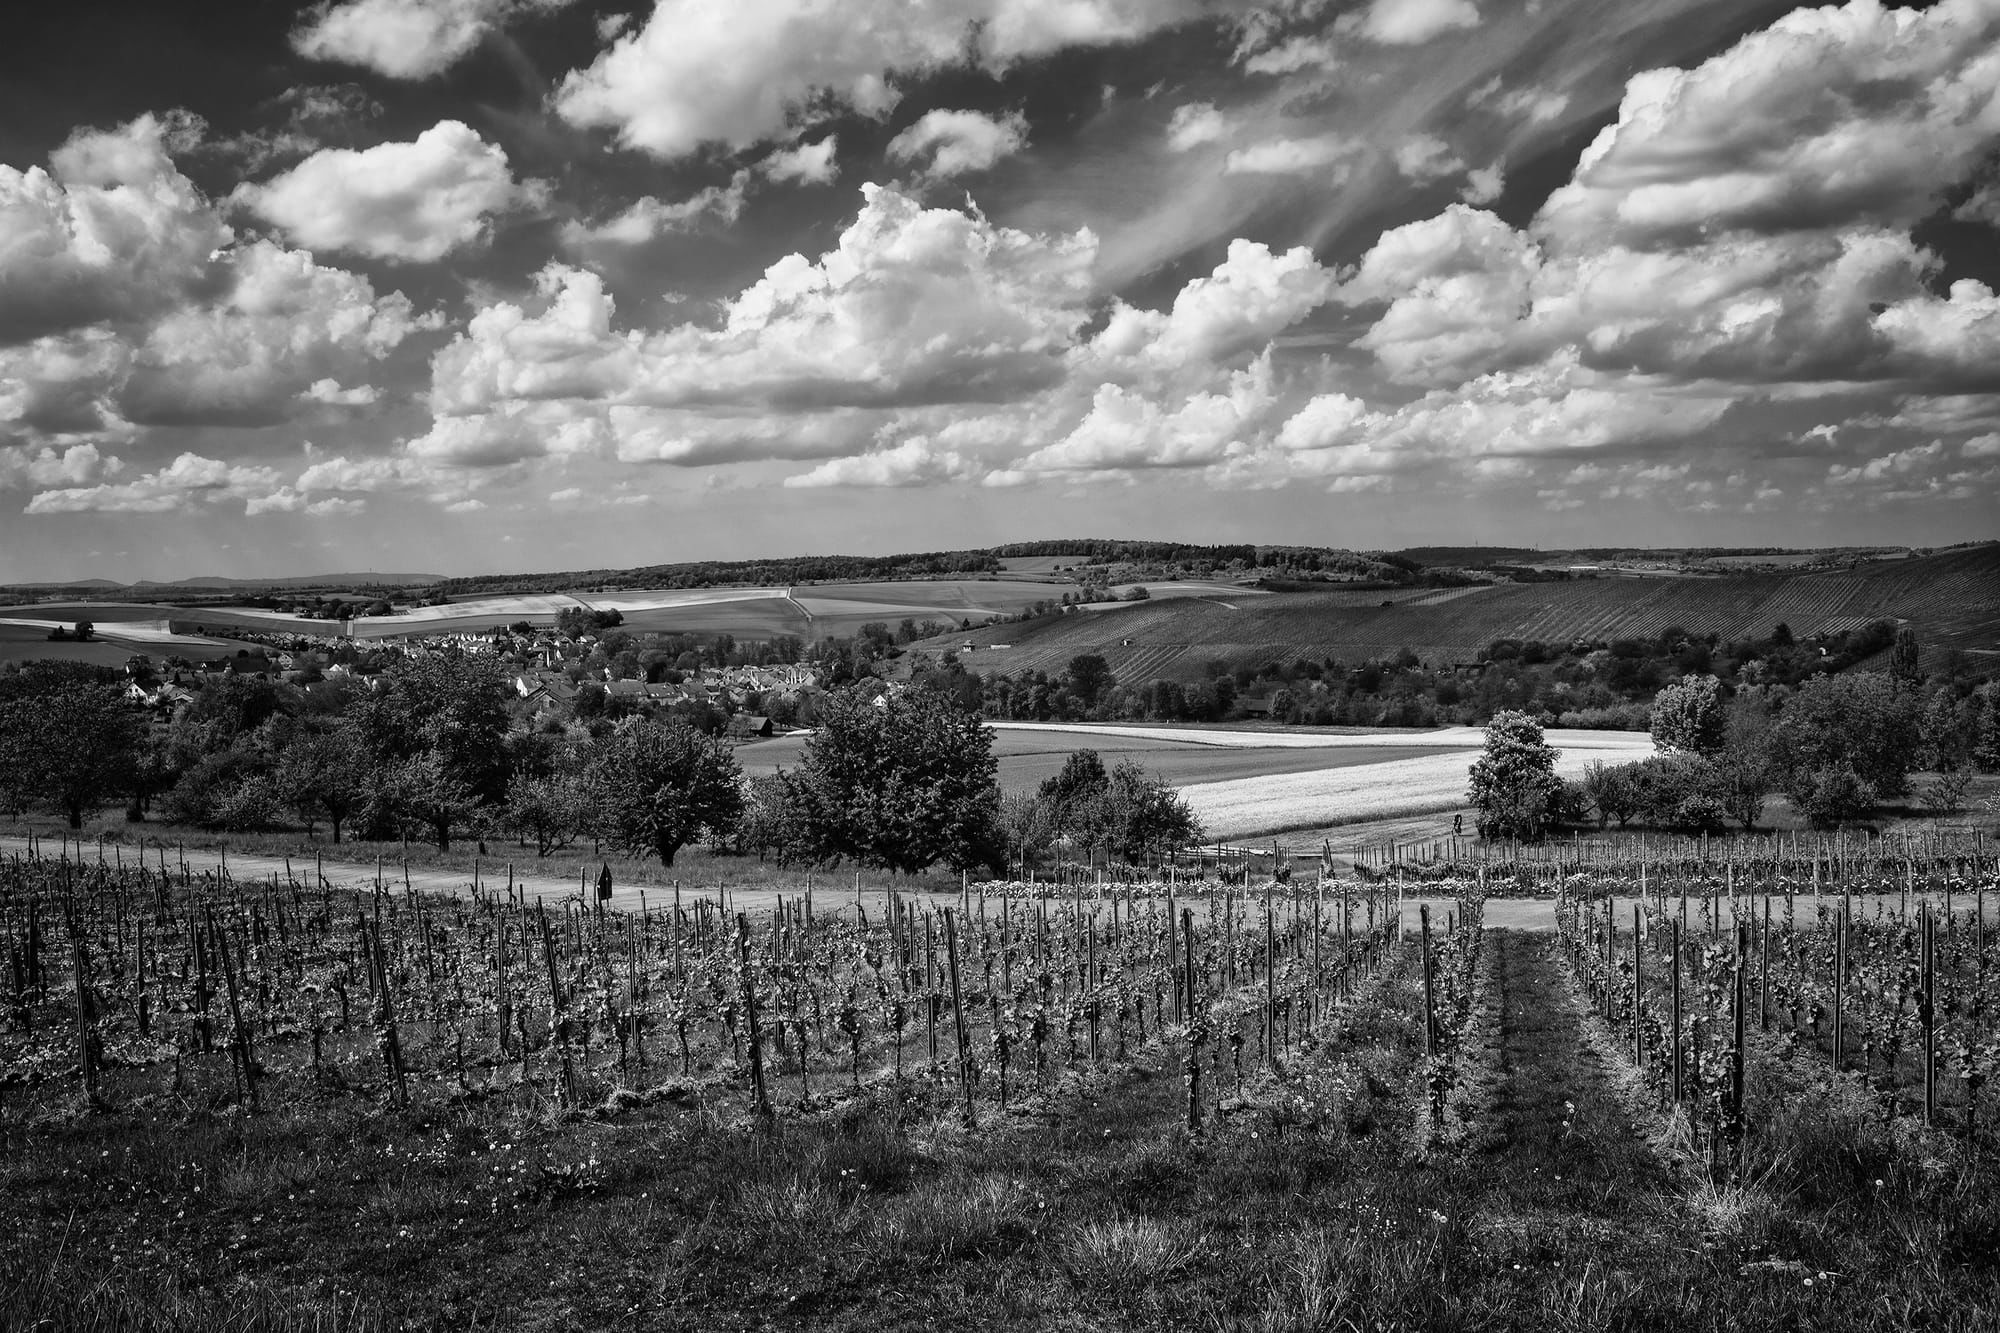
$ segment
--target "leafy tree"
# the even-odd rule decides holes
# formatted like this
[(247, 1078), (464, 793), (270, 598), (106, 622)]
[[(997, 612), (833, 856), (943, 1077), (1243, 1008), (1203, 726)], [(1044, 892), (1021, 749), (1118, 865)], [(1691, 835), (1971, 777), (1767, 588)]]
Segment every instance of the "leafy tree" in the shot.
[(449, 851), (453, 829), (463, 824), (479, 808), (473, 789), (460, 779), (439, 751), (428, 751), (406, 759), (389, 771), (390, 796), (400, 824), (427, 833), (440, 851)]
[(671, 866), (678, 849), (706, 834), (725, 835), (733, 831), (744, 807), (739, 768), (726, 741), (704, 735), (678, 718), (630, 720), (605, 739), (591, 766), (591, 790), (602, 832), (615, 847), (636, 855), (657, 855), (663, 866)]
[(1966, 766), (1970, 759), (1977, 728), (1977, 706), (1969, 699), (1964, 705), (1950, 689), (1941, 689), (1932, 694), (1921, 710), (1918, 720), (1918, 762), (1922, 767), (1943, 773), (1954, 772)]
[(1203, 826), (1190, 807), (1165, 780), (1130, 761), (1119, 764), (1099, 799), (1101, 814), (1095, 821), (1099, 843), (1129, 863), (1139, 863), (1157, 854), (1202, 840)]
[(1812, 771), (1801, 779), (1795, 778), (1788, 792), (1813, 828), (1832, 828), (1863, 818), (1872, 810), (1878, 799), (1878, 790), (1850, 763), (1835, 763)]
[(1914, 628), (1905, 626), (1896, 630), (1891, 651), (1890, 672), (1898, 681), (1913, 686), (1921, 680), (1920, 665), (1920, 643)]
[(0, 775), (0, 787), (40, 796), (65, 814), (70, 829), (81, 828), (84, 813), (127, 786), (140, 744), (140, 723), (117, 689), (94, 672), (40, 671), (17, 677), (16, 696), (0, 704)]
[(1109, 785), (1110, 777), (1096, 751), (1091, 748), (1071, 752), (1060, 771), (1038, 785), (1037, 798), (1046, 808), (1046, 819), (1054, 834), (1069, 830), (1077, 813), (1085, 806), (1102, 795)]
[(1640, 794), (1633, 783), (1629, 765), (1607, 765), (1600, 760), (1589, 765), (1582, 781), (1584, 798), (1595, 813), (1600, 828), (1613, 819), (1623, 829), (1640, 809)]
[(540, 858), (569, 843), (588, 826), (592, 805), (589, 788), (581, 775), (570, 773), (531, 774), (517, 771), (508, 784), (505, 807), (507, 820), (516, 833), (533, 843)]
[(367, 793), (369, 758), (353, 728), (338, 724), (329, 729), (296, 736), (283, 751), (272, 779), (278, 794), (306, 825), (308, 836), (316, 819), (324, 815), (331, 828), (333, 843), (340, 843), (343, 823), (362, 805)]
[(1115, 682), (1106, 660), (1099, 654), (1081, 654), (1071, 658), (1066, 673), (1068, 687), (1087, 707), (1095, 705), (1103, 692)]
[(1824, 807), (1832, 798), (1815, 797), (1815, 793), (1845, 781), (1832, 775), (1850, 772), (1859, 783), (1838, 786), (1845, 793), (1865, 788), (1882, 800), (1905, 794), (1908, 774), (1916, 761), (1919, 738), (1915, 697), (1882, 672), (1814, 677), (1787, 701), (1770, 734), (1770, 753), (1778, 786), (1802, 808), (1815, 799)]
[(1761, 818), (1764, 803), (1771, 789), (1768, 765), (1761, 752), (1731, 745), (1714, 763), (1718, 781), (1716, 792), (1724, 813), (1747, 831), (1754, 829)]
[(801, 843), (815, 862), (849, 860), (913, 874), (941, 861), (955, 870), (1002, 860), (997, 821), (1000, 801), (991, 733), (975, 714), (959, 708), (951, 698), (931, 691), (908, 690), (877, 703), (852, 690), (830, 699), (798, 769), (787, 775), (801, 830)]
[(1719, 752), (1725, 741), (1727, 716), (1721, 692), (1721, 683), (1713, 676), (1688, 675), (1660, 690), (1653, 704), (1651, 718), (1651, 733), (1657, 747), (1665, 751), (1711, 756)]
[(1524, 713), (1512, 710), (1501, 713), (1487, 726), (1484, 751), (1472, 765), (1468, 799), (1478, 812), (1478, 827), (1481, 837), (1538, 840), (1550, 823), (1550, 807), (1561, 785), (1555, 774), (1556, 750), (1545, 742), (1542, 726)]

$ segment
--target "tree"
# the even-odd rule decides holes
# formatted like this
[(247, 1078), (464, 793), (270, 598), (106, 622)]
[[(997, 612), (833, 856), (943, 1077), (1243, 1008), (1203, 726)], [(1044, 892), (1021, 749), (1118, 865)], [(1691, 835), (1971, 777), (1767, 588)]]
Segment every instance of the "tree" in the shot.
[(1837, 763), (1816, 769), (1802, 779), (1795, 778), (1788, 793), (1814, 829), (1829, 829), (1865, 817), (1879, 799), (1877, 790), (1850, 763)]
[(1868, 789), (1876, 798), (1893, 799), (1907, 791), (1907, 776), (1916, 761), (1919, 739), (1916, 697), (1883, 672), (1814, 677), (1786, 702), (1770, 734), (1769, 750), (1777, 785), (1801, 807), (1816, 799), (1824, 809), (1833, 798), (1815, 796), (1816, 791), (1832, 791), (1830, 774), (1851, 773), (1859, 784), (1836, 782), (1841, 793)]
[(1905, 626), (1896, 630), (1891, 651), (1890, 672), (1895, 679), (1907, 685), (1915, 685), (1921, 680), (1920, 665), (1921, 652), (1919, 639), (1913, 628)]
[(1094, 749), (1081, 749), (1071, 753), (1060, 771), (1039, 784), (1036, 796), (1046, 809), (1046, 821), (1056, 835), (1070, 830), (1077, 814), (1085, 805), (1099, 797), (1109, 787), (1110, 777)]
[(849, 860), (913, 874), (941, 861), (955, 870), (1005, 863), (998, 825), (1000, 799), (991, 733), (976, 714), (962, 709), (948, 696), (926, 690), (907, 690), (877, 703), (852, 690), (830, 698), (799, 769), (787, 775), (801, 827), (801, 844), (816, 862)]
[(88, 620), (81, 620), (75, 623), (74, 632), (75, 638), (80, 641), (91, 641), (94, 637), (94, 623)]
[(591, 765), (591, 790), (600, 827), (611, 845), (634, 855), (656, 855), (664, 866), (670, 866), (680, 848), (704, 835), (726, 835), (733, 831), (744, 807), (739, 768), (726, 741), (704, 735), (679, 718), (629, 720), (606, 738)]
[(1753, 830), (1761, 817), (1764, 804), (1771, 787), (1768, 766), (1761, 753), (1732, 745), (1726, 748), (1715, 764), (1718, 781), (1716, 794), (1727, 817), (1734, 820), (1746, 831)]
[(1204, 832), (1199, 818), (1166, 780), (1129, 761), (1119, 764), (1099, 799), (1102, 814), (1096, 822), (1099, 843), (1129, 863), (1140, 863), (1157, 854), (1200, 841)]
[(529, 774), (517, 772), (509, 782), (506, 798), (507, 822), (517, 833), (534, 844), (538, 856), (545, 857), (558, 848), (568, 845), (587, 825), (591, 804), (589, 788), (580, 775), (568, 773)]
[(403, 761), (390, 772), (390, 797), (400, 823), (426, 831), (440, 851), (449, 851), (452, 831), (479, 808), (475, 793), (454, 771), (438, 751), (428, 751)]
[(1538, 840), (1548, 827), (1550, 807), (1561, 785), (1555, 774), (1556, 751), (1546, 743), (1540, 724), (1520, 711), (1510, 710), (1498, 714), (1487, 727), (1485, 747), (1480, 757), (1472, 764), (1468, 799), (1478, 812), (1478, 827), (1481, 837)]
[(1652, 707), (1651, 733), (1656, 746), (1665, 751), (1711, 756), (1720, 752), (1725, 742), (1727, 718), (1719, 680), (1713, 676), (1689, 675), (1659, 690)]
[(83, 813), (127, 787), (140, 743), (140, 723), (115, 687), (103, 682), (92, 672), (40, 671), (26, 675), (27, 686), (0, 708), (0, 786), (42, 797), (65, 814), (70, 829), (81, 829)]
[(366, 752), (352, 728), (338, 724), (329, 729), (300, 735), (284, 748), (274, 775), (275, 786), (282, 799), (305, 823), (310, 836), (314, 820), (323, 815), (330, 823), (333, 843), (340, 843), (342, 825), (366, 798), (369, 761)]
[(1081, 654), (1071, 658), (1066, 673), (1068, 687), (1087, 707), (1095, 705), (1103, 691), (1114, 683), (1114, 678), (1105, 659), (1099, 654)]
[(1639, 810), (1640, 798), (1631, 778), (1629, 765), (1607, 765), (1599, 759), (1588, 766), (1582, 782), (1584, 798), (1594, 811), (1600, 828), (1614, 818), (1623, 829)]

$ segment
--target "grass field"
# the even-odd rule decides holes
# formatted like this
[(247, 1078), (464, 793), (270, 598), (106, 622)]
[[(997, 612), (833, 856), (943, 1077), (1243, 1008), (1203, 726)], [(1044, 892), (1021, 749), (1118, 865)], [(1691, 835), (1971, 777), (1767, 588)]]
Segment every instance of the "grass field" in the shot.
[[(1329, 590), (1249, 598), (1195, 597), (1165, 599), (1024, 625), (997, 626), (958, 636), (986, 646), (977, 653), (980, 670), (1059, 672), (1076, 654), (1097, 653), (1120, 678), (1200, 680), (1213, 663), (1229, 667), (1326, 658), (1349, 661), (1390, 656), (1407, 647), (1430, 662), (1466, 661), (1498, 638), (1537, 639), (1552, 643), (1655, 635), (1671, 626), (1730, 637), (1767, 634), (1782, 621), (1800, 638), (1885, 617), (1910, 623), (1928, 652), (1954, 647), (1982, 653), (2000, 652), (2000, 543), (1926, 557), (1881, 561), (1840, 572), (1768, 573), (1658, 580), (1613, 578), (1444, 590)], [(944, 638), (923, 646), (949, 647)]]
[(62, 660), (87, 662), (115, 668), (122, 667), (135, 654), (146, 654), (157, 661), (176, 655), (200, 662), (233, 655), (241, 645), (224, 641), (179, 634), (131, 622), (105, 622), (89, 642), (47, 640), (49, 629), (56, 625), (73, 626), (74, 621), (36, 621), (12, 617), (0, 619), (0, 661)]

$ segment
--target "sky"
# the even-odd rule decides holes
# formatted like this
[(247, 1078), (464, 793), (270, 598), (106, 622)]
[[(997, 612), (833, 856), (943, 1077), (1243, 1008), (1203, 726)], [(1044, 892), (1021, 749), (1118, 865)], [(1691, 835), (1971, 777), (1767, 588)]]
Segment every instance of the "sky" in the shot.
[(1810, 8), (1741, 0), (333, 0), (67, 1), (12, 18), (0, 54), (0, 582), (393, 571), (468, 574), (814, 553), (891, 553), (1074, 535), (1393, 548), (1466, 541), (1527, 546), (1938, 544), (2000, 536), (2000, 0)]

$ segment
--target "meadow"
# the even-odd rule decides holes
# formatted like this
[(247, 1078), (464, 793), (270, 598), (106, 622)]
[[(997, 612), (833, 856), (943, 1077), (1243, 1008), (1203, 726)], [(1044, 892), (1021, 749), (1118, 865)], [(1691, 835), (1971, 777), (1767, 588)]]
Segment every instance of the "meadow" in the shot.
[[(948, 895), (905, 894), (867, 916), (801, 896), (740, 919), (708, 902), (645, 914), (542, 907), (498, 891), (445, 897), (25, 856), (0, 861), (0, 920), (16, 961), (0, 1024), (0, 1326), (110, 1329), (1182, 1329), (1984, 1329), (2000, 1318), (2000, 1201), (1990, 1069), (1994, 1006), (1972, 1002), (2000, 971), (1969, 892), (2000, 893), (1990, 852), (1781, 842), (1764, 865), (1679, 858), (1653, 866), (1638, 939), (1601, 907), (1638, 868), (1495, 855), (1427, 877), (1425, 915), (1381, 879), (1176, 880), (1096, 891), (991, 883)], [(1857, 967), (1834, 981), (1826, 916), (1804, 908), (1806, 889), (1909, 887), (1920, 889), (1902, 914), (1852, 926)], [(1935, 1018), (1876, 989), (1904, 931), (1940, 940)], [(1492, 927), (1480, 885), (1555, 898), (1557, 929)], [(1731, 916), (1737, 874), (1797, 895), (1797, 920)], [(1885, 1033), (1935, 1022), (1947, 1053), (1930, 1069), (1903, 1054), (1883, 1081)], [(1842, 992), (1860, 1006), (1841, 1073), (1811, 1015)]]

